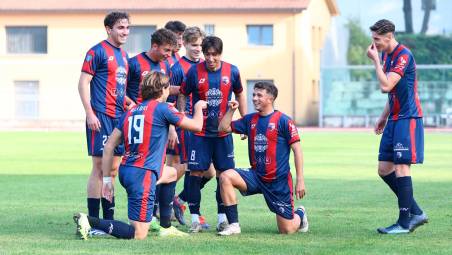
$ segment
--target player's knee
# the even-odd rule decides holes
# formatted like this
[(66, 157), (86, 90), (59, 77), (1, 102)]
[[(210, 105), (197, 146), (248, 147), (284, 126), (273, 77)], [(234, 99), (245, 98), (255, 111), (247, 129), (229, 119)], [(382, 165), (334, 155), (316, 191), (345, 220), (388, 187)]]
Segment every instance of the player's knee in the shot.
[(220, 184), (225, 186), (232, 185), (233, 175), (233, 170), (228, 170), (224, 172), (220, 175)]
[(135, 239), (140, 240), (142, 240), (146, 238), (148, 234), (148, 231), (140, 230), (139, 229), (135, 229)]
[(279, 228), (279, 233), (282, 234), (292, 234), (296, 232), (297, 230), (298, 229), (289, 228), (288, 226), (284, 226)]

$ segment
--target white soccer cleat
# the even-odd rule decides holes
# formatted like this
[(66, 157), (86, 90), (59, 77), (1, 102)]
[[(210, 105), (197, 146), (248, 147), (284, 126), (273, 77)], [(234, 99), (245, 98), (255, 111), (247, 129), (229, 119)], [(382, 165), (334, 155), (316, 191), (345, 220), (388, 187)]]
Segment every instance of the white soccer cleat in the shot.
[(303, 213), (302, 223), (301, 226), (298, 231), (299, 232), (305, 233), (308, 232), (309, 228), (309, 224), (307, 216), (307, 213), (304, 207), (305, 206), (300, 206), (296, 209), (299, 210), (301, 210)]
[(91, 230), (91, 227), (89, 223), (87, 215), (83, 213), (76, 213), (75, 215), (74, 213), (73, 219), (77, 226), (77, 233), (80, 237), (81, 239), (86, 240), (87, 240), (89, 235), (89, 231)]
[(227, 225), (223, 231), (218, 232), (218, 235), (223, 236), (227, 236), (239, 234), (241, 233), (241, 229), (239, 223), (233, 223), (228, 225)]

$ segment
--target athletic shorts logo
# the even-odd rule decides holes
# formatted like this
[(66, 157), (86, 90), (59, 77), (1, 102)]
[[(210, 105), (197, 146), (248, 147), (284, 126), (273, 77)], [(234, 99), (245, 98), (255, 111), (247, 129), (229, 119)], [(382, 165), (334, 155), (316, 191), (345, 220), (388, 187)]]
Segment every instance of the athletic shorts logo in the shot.
[(212, 107), (216, 107), (220, 105), (222, 101), (223, 97), (223, 95), (221, 91), (219, 89), (215, 88), (212, 88), (207, 91), (207, 104)]
[(257, 134), (254, 140), (254, 148), (256, 152), (265, 152), (267, 149), (268, 145), (266, 136), (262, 134)]
[(410, 149), (407, 147), (403, 146), (403, 145), (402, 143), (398, 143), (394, 146), (393, 150), (394, 148), (394, 151), (407, 151)]
[(125, 85), (127, 80), (127, 70), (123, 67), (121, 66), (116, 69), (116, 82), (121, 85)]

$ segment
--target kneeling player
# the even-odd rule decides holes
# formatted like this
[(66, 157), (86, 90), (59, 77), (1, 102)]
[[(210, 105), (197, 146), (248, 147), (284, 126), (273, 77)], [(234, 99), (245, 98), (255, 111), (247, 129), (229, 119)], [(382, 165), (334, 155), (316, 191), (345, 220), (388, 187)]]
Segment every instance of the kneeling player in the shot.
[[(173, 107), (165, 102), (169, 94), (169, 78), (164, 74), (157, 72), (152, 72), (143, 80), (142, 89), (143, 103), (131, 109), (123, 115), (118, 125), (114, 130), (104, 148), (102, 167), (104, 177), (103, 188), (103, 195), (106, 199), (111, 200), (114, 192), (111, 180), (111, 174), (113, 170), (113, 150), (120, 142), (124, 140), (126, 152), (119, 170), (119, 179), (122, 185), (126, 189), (128, 197), (128, 215), (131, 225), (116, 220), (103, 220), (87, 216), (82, 213), (77, 213), (74, 217), (80, 236), (84, 239), (88, 239), (88, 232), (92, 226), (118, 238), (127, 239), (145, 239), (148, 233), (155, 197), (155, 186), (162, 183), (161, 192), (166, 193), (165, 197), (170, 203), (173, 197), (176, 178), (176, 170), (170, 167), (163, 166), (169, 125), (172, 124), (198, 133), (202, 128), (202, 109), (206, 109), (206, 101), (200, 101), (196, 104), (193, 119), (187, 118)], [(169, 218), (161, 230), (159, 235), (187, 235), (172, 227)]]
[(238, 120), (231, 122), (234, 111), (238, 108), (238, 103), (234, 101), (229, 102), (229, 109), (219, 125), (219, 130), (225, 132), (231, 132), (248, 135), (248, 142), (249, 160), (252, 168), (246, 169), (231, 169), (222, 173), (220, 177), (222, 198), (225, 205), (225, 211), (229, 225), (218, 235), (228, 235), (239, 234), (241, 230), (238, 221), (237, 201), (234, 188), (239, 189), (243, 195), (263, 194), (269, 209), (275, 213), (279, 232), (283, 234), (289, 234), (297, 231), (304, 232), (308, 231), (308, 222), (304, 207), (300, 206), (294, 212), (292, 177), (289, 164), (290, 148), (294, 153), (294, 158), (296, 170), (296, 180), (295, 191), (297, 199), (304, 198), (305, 192), (302, 152), (298, 132), (292, 120), (284, 114), (274, 109), (273, 103), (277, 96), (278, 91), (275, 85), (269, 82), (259, 82), (254, 85), (253, 103), (257, 112), (249, 114)]

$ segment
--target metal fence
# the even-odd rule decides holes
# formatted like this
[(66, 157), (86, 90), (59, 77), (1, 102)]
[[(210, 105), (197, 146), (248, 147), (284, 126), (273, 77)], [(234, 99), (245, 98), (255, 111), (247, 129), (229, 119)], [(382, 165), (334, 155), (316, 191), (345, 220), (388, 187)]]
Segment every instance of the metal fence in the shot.
[[(387, 99), (387, 94), (381, 94), (373, 66), (346, 66), (344, 67), (323, 67), (321, 71), (319, 122), (320, 127), (368, 127), (372, 126), (383, 110)], [(418, 85), (418, 89), (424, 116), (424, 125), (432, 127), (452, 127), (452, 65), (417, 65)]]

